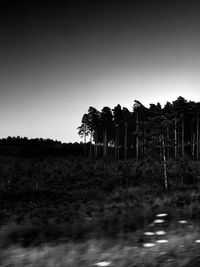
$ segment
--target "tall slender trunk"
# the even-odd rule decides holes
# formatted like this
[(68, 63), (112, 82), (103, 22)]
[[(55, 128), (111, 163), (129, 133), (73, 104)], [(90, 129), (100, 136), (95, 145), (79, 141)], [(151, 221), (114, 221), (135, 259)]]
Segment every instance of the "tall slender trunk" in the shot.
[(142, 158), (144, 158), (144, 129), (142, 132)]
[(124, 141), (124, 159), (127, 159), (127, 127), (128, 129), (127, 125), (128, 127), (127, 122), (125, 122), (125, 128)]
[(91, 159), (92, 156), (92, 132), (91, 130), (90, 137), (90, 154), (89, 155)]
[(105, 126), (104, 131), (104, 137), (103, 150), (103, 155), (106, 156), (107, 154), (107, 129)]
[(197, 112), (197, 124), (196, 139), (196, 157), (198, 161), (199, 158), (199, 112)]
[(194, 140), (195, 136), (194, 138), (193, 126), (193, 122), (191, 122), (190, 133), (190, 152), (193, 157), (194, 155)]
[(178, 155), (177, 151), (178, 153), (177, 144), (177, 117), (175, 117), (175, 129), (174, 133), (175, 137), (174, 135), (175, 145), (175, 159), (177, 159), (177, 153)]
[(192, 144), (192, 155), (194, 158), (195, 154), (195, 133), (193, 133)]
[(139, 157), (139, 131), (138, 116), (138, 111), (136, 114), (136, 158), (138, 161)]
[(181, 134), (182, 138), (182, 142), (181, 140), (182, 148), (182, 157), (184, 160), (184, 115), (182, 112), (182, 136)]
[(165, 188), (167, 191), (168, 187), (168, 184), (167, 173), (166, 158), (165, 151), (165, 147), (164, 134), (162, 134), (162, 140), (163, 154), (163, 160), (164, 172), (164, 176)]
[(95, 152), (95, 158), (99, 157), (98, 156), (98, 131), (96, 128), (95, 133), (95, 149), (94, 154)]
[(159, 140), (160, 140), (159, 144), (160, 148), (160, 160), (162, 160), (163, 154), (163, 135), (161, 135), (163, 134), (159, 135)]
[(87, 153), (86, 140), (86, 125), (85, 123), (84, 130), (84, 157), (86, 158), (87, 157)]
[(120, 148), (120, 129), (118, 125), (118, 133), (117, 138), (118, 136), (117, 143), (117, 159), (119, 159), (120, 152), (119, 154)]
[(116, 125), (116, 129), (115, 144), (115, 159), (119, 159), (119, 125)]
[(143, 156), (145, 156), (146, 152), (146, 147), (147, 143), (146, 136), (146, 127), (144, 130), (144, 143), (143, 152)]
[[(167, 127), (167, 141), (169, 144), (169, 127)], [(170, 149), (168, 145), (167, 150), (167, 157), (170, 158)]]

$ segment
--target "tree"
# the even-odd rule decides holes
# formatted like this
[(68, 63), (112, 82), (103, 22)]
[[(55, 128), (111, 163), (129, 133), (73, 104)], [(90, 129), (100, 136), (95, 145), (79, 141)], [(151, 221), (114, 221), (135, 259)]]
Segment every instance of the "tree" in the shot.
[(89, 126), (91, 133), (93, 139), (95, 143), (95, 149), (94, 154), (96, 158), (98, 155), (98, 139), (99, 135), (100, 121), (100, 112), (95, 108), (91, 106), (90, 106), (88, 110), (88, 118)]
[(199, 122), (200, 106), (200, 102), (197, 102), (195, 105), (196, 121), (196, 158), (198, 161), (199, 157), (199, 142), (200, 144), (199, 139)]
[(123, 115), (124, 131), (124, 159), (127, 159), (127, 147), (128, 131), (128, 123), (130, 119), (130, 111), (126, 108), (124, 107), (122, 111)]
[[(181, 131), (180, 129), (181, 137), (181, 155), (184, 160), (185, 148), (185, 129), (184, 124), (185, 120), (184, 119), (187, 106), (187, 99), (186, 101), (183, 97), (179, 96), (176, 101), (173, 101), (173, 108), (175, 119), (175, 158), (177, 158), (177, 150), (176, 152), (178, 140), (177, 135), (177, 130), (178, 118), (179, 116), (179, 120), (181, 123)], [(178, 145), (179, 147), (179, 144)]]
[(103, 128), (103, 155), (106, 156), (108, 152), (108, 144), (109, 138), (111, 141), (111, 136), (109, 130), (112, 131), (113, 125), (114, 127), (113, 121), (113, 117), (112, 112), (110, 108), (106, 106), (107, 107), (103, 107), (103, 108), (100, 115), (102, 128)]
[[(141, 135), (140, 130), (142, 129), (142, 125), (145, 121), (146, 113), (146, 109), (138, 100), (134, 100), (133, 110), (134, 118), (135, 116), (136, 126), (136, 130), (135, 134), (136, 142), (136, 157), (137, 161), (139, 159), (140, 141), (140, 137)], [(142, 142), (144, 145), (144, 127), (143, 130)]]
[(82, 139), (84, 136), (84, 153), (85, 157), (87, 156), (86, 143), (86, 138), (89, 134), (90, 132), (89, 125), (89, 121), (88, 114), (85, 113), (82, 118), (81, 124), (82, 122), (81, 127), (80, 125), (77, 129), (79, 130), (78, 133), (81, 137)]
[(168, 145), (167, 150), (167, 154), (168, 158), (169, 158), (171, 154), (170, 153), (170, 148), (173, 148), (173, 138), (171, 134), (171, 128), (173, 127), (172, 116), (173, 107), (171, 103), (167, 101), (163, 109), (163, 114), (171, 123), (167, 129), (167, 138), (169, 142)]
[(118, 105), (114, 107), (113, 112), (113, 120), (115, 128), (115, 159), (119, 159), (119, 154), (120, 138), (120, 129), (122, 125), (123, 121), (123, 112), (120, 105), (118, 103)]
[(166, 118), (164, 114), (160, 113), (161, 114), (157, 113), (155, 116), (149, 117), (149, 132), (151, 139), (151, 150), (153, 151), (157, 151), (158, 155), (159, 155), (160, 159), (163, 163), (163, 167), (164, 179), (165, 189), (168, 189), (167, 168), (167, 163), (166, 152), (166, 148), (168, 148), (168, 144), (169, 142), (167, 134), (167, 130), (170, 126), (171, 125), (171, 121)]
[[(159, 103), (155, 104), (150, 104), (149, 108), (144, 107), (141, 102), (135, 99), (132, 113), (126, 107), (122, 108), (119, 104), (111, 110), (110, 107), (104, 107), (100, 112), (93, 107), (89, 107), (88, 113), (83, 115), (82, 124), (79, 128), (79, 134), (85, 138), (85, 144), (86, 142), (86, 137), (89, 133), (91, 137), (90, 148), (90, 155), (93, 148), (92, 141), (94, 141), (95, 145), (94, 153), (96, 158), (98, 154), (99, 143), (103, 144), (103, 155), (108, 154), (108, 145), (113, 144), (114, 142), (115, 156), (117, 160), (120, 156), (120, 147), (123, 147), (124, 158), (130, 157), (130, 151), (136, 159), (143, 158), (150, 153), (156, 157), (163, 158), (163, 141), (165, 148), (165, 154), (166, 158), (172, 157), (176, 159), (180, 158), (184, 159), (185, 155), (195, 157), (198, 161), (200, 152), (200, 135), (199, 130), (200, 102), (196, 103), (192, 101), (188, 102), (181, 96), (171, 103), (167, 102), (163, 109)], [(159, 130), (162, 124), (162, 120), (167, 121), (165, 132), (163, 133)], [(159, 145), (156, 143), (159, 139)], [(159, 150), (155, 147), (160, 147)]]

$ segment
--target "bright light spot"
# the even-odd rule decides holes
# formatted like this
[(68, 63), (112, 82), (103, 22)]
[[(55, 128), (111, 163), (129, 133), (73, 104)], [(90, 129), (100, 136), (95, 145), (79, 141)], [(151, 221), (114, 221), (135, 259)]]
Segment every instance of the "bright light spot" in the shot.
[(163, 255), (167, 254), (165, 253), (167, 252), (161, 252), (158, 254)]
[(184, 224), (188, 223), (187, 222), (186, 220), (180, 220), (179, 223)]
[(156, 235), (165, 235), (167, 233), (165, 231), (161, 230), (160, 231), (156, 231)]
[(160, 243), (167, 243), (169, 241), (167, 240), (158, 240), (155, 242)]
[(200, 243), (200, 240), (197, 240), (194, 242), (199, 243)]
[(152, 247), (156, 245), (153, 243), (146, 243), (144, 244), (143, 245), (143, 246), (149, 248), (147, 247)]
[(159, 214), (157, 214), (156, 217), (165, 217), (169, 214), (163, 213)]
[(161, 219), (156, 219), (158, 220), (154, 220), (154, 223), (163, 223), (165, 221)]
[(152, 232), (151, 232), (145, 232), (144, 234), (148, 236), (151, 236), (156, 234)]
[(111, 262), (105, 261), (103, 262), (96, 263), (93, 265), (100, 266), (108, 266), (112, 263)]

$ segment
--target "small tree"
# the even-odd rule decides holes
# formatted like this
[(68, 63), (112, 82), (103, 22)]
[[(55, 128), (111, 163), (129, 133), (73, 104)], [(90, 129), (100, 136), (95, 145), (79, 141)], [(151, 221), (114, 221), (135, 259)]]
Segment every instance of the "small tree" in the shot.
[(81, 126), (80, 126), (77, 128), (78, 130), (78, 134), (82, 137), (80, 138), (84, 138), (84, 154), (86, 158), (87, 154), (86, 139), (86, 138), (89, 134), (90, 133), (89, 124), (88, 114), (84, 114), (82, 118), (82, 119), (81, 123), (82, 122)]

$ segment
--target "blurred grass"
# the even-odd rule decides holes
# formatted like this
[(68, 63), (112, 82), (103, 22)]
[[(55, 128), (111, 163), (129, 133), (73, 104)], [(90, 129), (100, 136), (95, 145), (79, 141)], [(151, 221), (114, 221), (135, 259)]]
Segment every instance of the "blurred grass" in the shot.
[[(147, 207), (144, 206), (144, 210), (137, 214), (136, 212), (123, 215), (123, 219), (118, 218), (118, 223), (115, 222), (116, 218), (111, 219), (108, 214), (107, 221), (94, 219), (87, 221), (78, 221), (72, 225), (62, 224), (58, 225), (51, 221), (48, 225), (37, 226), (28, 222), (24, 224), (11, 223), (3, 226), (0, 230), (0, 266), (15, 266), (19, 267), (24, 266), (42, 266), (46, 267), (53, 266), (64, 267), (94, 266), (95, 263), (107, 261), (112, 263), (108, 266), (123, 267), (156, 267), (160, 266), (169, 267), (189, 267), (200, 266), (200, 244), (194, 242), (200, 238), (200, 228), (198, 221), (194, 222), (190, 218), (185, 225), (178, 222), (179, 216), (174, 216), (172, 209), (171, 214), (166, 217), (164, 223), (160, 225), (152, 224), (156, 214), (147, 214), (145, 212)], [(161, 229), (166, 231), (166, 235), (162, 236), (145, 236), (144, 232), (150, 230), (154, 232)], [(137, 219), (142, 215), (146, 215), (149, 219), (145, 225)], [(154, 247), (148, 248), (143, 247), (145, 242), (152, 242), (156, 244)], [(165, 239), (169, 241), (164, 244), (159, 244), (155, 241), (160, 239)], [(136, 226), (132, 230), (132, 224)], [(103, 226), (99, 223), (105, 222)], [(121, 202), (121, 208), (124, 207)], [(183, 216), (182, 219), (187, 219)]]
[(135, 267), (139, 266), (150, 267), (154, 267), (161, 266), (166, 267), (170, 266), (173, 267), (178, 266), (182, 267), (191, 266), (199, 266), (200, 262), (200, 244), (195, 244), (195, 239), (200, 236), (200, 230), (198, 226), (196, 226), (191, 230), (186, 231), (187, 225), (185, 229), (179, 229), (178, 233), (176, 229), (170, 230), (167, 234), (168, 243), (164, 244), (157, 244), (151, 248), (145, 248), (137, 243), (138, 233), (127, 235), (126, 240), (122, 239), (91, 239), (80, 242), (68, 242), (64, 244), (44, 244), (37, 247), (33, 247), (25, 248), (18, 245), (14, 245), (7, 248), (2, 249), (0, 253), (0, 264), (2, 267), (7, 266), (15, 266), (19, 267), (24, 266), (30, 266), (47, 267), (51, 266), (64, 267), (83, 267), (94, 266), (95, 263), (106, 261), (111, 262), (110, 266), (121, 267)]
[(184, 191), (173, 192), (175, 191), (163, 192), (152, 191), (148, 188), (130, 187), (124, 191), (117, 189), (110, 193), (104, 195), (104, 199), (91, 201), (75, 199), (70, 202), (62, 197), (57, 196), (54, 201), (41, 197), (29, 200), (20, 198), (20, 202), (14, 199), (10, 204), (4, 198), (6, 209), (1, 208), (0, 217), (1, 221), (0, 240), (0, 246), (7, 246), (11, 244), (19, 243), (24, 246), (28, 246), (32, 244), (39, 245), (45, 242), (61, 239), (77, 241), (94, 238), (116, 238), (124, 236), (128, 233), (147, 229), (149, 224), (153, 221), (156, 214), (164, 212), (168, 214), (166, 228), (170, 225), (179, 220), (186, 220), (198, 223), (200, 219), (200, 191), (192, 189), (187, 189)]
[[(69, 267), (90, 266), (102, 261), (111, 261), (111, 266), (120, 267), (124, 266), (137, 267), (178, 266), (187, 267), (200, 266), (200, 244), (195, 243), (195, 239), (200, 239), (200, 230), (199, 226), (200, 214), (200, 191), (195, 188), (184, 188), (178, 191), (171, 191), (167, 192), (146, 187), (130, 187), (125, 190), (116, 187), (112, 192), (102, 194), (101, 198), (91, 201), (91, 197), (85, 198), (68, 200), (58, 194), (52, 197), (39, 194), (34, 198), (14, 196), (12, 201), (10, 195), (6, 198), (2, 196), (2, 206), (0, 216), (2, 224), (0, 230), (0, 266), (65, 266)], [(145, 238), (144, 231), (166, 230), (167, 234), (163, 237), (170, 242), (163, 244), (158, 244), (151, 248), (143, 248), (144, 242), (155, 242), (156, 236)], [(151, 225), (157, 213), (167, 213), (168, 215), (164, 224), (159, 225)], [(188, 224), (182, 225), (177, 220), (187, 220)]]

